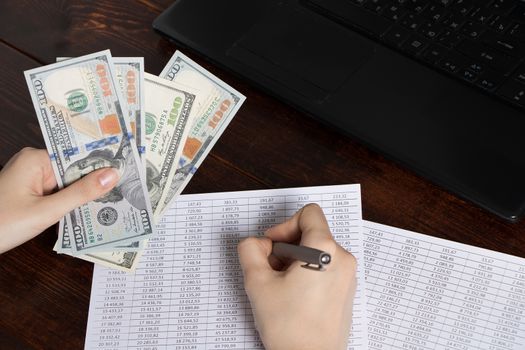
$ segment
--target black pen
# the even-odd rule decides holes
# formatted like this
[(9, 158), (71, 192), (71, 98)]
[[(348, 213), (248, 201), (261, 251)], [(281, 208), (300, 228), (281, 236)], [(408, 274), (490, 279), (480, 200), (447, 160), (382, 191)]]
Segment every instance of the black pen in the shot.
[(306, 264), (301, 266), (308, 268), (316, 270), (323, 271), (325, 266), (329, 264), (331, 260), (331, 255), (318, 249), (286, 243), (280, 242), (273, 242), (272, 254), (278, 257), (288, 258), (305, 262)]

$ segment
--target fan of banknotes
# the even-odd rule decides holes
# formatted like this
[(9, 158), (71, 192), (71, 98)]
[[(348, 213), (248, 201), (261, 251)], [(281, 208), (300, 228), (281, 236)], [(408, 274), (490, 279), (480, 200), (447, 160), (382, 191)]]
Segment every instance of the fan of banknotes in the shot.
[(245, 100), (244, 96), (178, 51), (173, 56), (158, 77), (144, 72), (144, 58), (114, 58), (108, 50), (75, 58), (57, 58), (57, 63), (26, 71), (25, 76), (59, 187), (67, 186), (93, 170), (105, 167), (115, 167), (122, 177), (116, 187), (101, 198), (77, 208), (62, 219), (59, 225), (59, 236), (54, 249), (58, 252), (125, 271), (134, 271), (146, 242), (155, 235), (156, 225), (172, 202), (182, 191)]

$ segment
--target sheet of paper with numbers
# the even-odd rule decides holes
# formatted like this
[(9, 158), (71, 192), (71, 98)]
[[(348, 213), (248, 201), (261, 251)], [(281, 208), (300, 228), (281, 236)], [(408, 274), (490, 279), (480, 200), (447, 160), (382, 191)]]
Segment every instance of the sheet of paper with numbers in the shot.
[(366, 282), (369, 316), (369, 349), (460, 349), (525, 350), (525, 259), (366, 221), (363, 224)]
[(358, 261), (358, 287), (354, 303), (353, 325), (349, 349), (366, 349), (367, 337), (367, 323), (362, 246), (360, 185), (315, 187), (189, 195), (181, 195), (158, 225), (158, 235), (151, 240), (135, 273), (129, 274), (96, 265), (94, 271), (85, 349), (261, 349), (262, 345), (254, 327), (250, 306), (243, 288), (243, 280), (236, 249), (239, 240), (250, 235), (260, 235), (267, 228), (283, 221), (307, 203), (317, 203), (322, 207), (334, 235), (339, 243), (354, 254)]

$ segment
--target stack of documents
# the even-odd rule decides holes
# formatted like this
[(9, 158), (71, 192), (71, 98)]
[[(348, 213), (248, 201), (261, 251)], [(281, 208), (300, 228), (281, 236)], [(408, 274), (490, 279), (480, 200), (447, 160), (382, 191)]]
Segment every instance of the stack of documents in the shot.
[(57, 63), (26, 71), (26, 79), (59, 187), (67, 186), (93, 170), (105, 167), (117, 168), (121, 177), (116, 187), (103, 197), (79, 207), (67, 215), (59, 224), (59, 238), (55, 246), (55, 251), (125, 271), (134, 270), (147, 240), (155, 235), (157, 223), (174, 198), (180, 194), (245, 100), (244, 96), (181, 53), (176, 52), (158, 77), (144, 72), (144, 59), (135, 57), (115, 58), (107, 50), (76, 58), (59, 58)]

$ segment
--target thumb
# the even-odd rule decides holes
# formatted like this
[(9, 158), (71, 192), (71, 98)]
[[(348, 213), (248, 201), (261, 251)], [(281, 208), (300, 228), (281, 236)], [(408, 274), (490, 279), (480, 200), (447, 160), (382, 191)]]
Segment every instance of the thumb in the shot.
[(96, 170), (55, 193), (44, 197), (40, 200), (39, 207), (39, 213), (46, 216), (56, 222), (66, 214), (76, 208), (90, 201), (97, 199), (111, 190), (118, 182), (120, 176), (117, 170), (113, 168), (105, 168)]
[(268, 258), (272, 251), (272, 241), (266, 237), (248, 237), (240, 242), (238, 245), (238, 251), (240, 263), (244, 277), (245, 289), (249, 295), (251, 289), (256, 290), (259, 285), (265, 281), (275, 273), (270, 264)]

